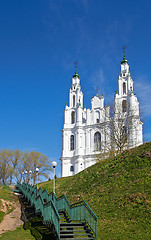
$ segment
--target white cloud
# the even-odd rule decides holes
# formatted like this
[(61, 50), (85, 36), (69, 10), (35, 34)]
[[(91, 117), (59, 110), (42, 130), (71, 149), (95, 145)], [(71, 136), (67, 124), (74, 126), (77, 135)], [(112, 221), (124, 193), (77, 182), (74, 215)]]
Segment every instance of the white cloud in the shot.
[(91, 79), (92, 84), (94, 89), (95, 89), (95, 91), (98, 89), (100, 95), (102, 93), (104, 89), (104, 85), (105, 79), (104, 72), (102, 68), (100, 68), (100, 70), (94, 74), (92, 78)]
[(143, 114), (146, 116), (151, 116), (151, 83), (148, 82), (146, 76), (141, 76), (135, 79), (137, 79), (137, 81), (136, 81), (134, 86), (138, 97), (139, 103), (140, 101), (140, 106), (143, 111)]

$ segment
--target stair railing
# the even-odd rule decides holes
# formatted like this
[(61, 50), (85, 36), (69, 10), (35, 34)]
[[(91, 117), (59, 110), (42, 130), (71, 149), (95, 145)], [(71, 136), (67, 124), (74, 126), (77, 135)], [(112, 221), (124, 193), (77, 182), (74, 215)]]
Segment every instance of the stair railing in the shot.
[(26, 183), (21, 184), (17, 183), (18, 188), (25, 196), (31, 203), (31, 205), (34, 205), (36, 213), (40, 213), (42, 215), (44, 224), (53, 224), (56, 231), (56, 233), (59, 239), (60, 239), (60, 219), (58, 211), (62, 210), (66, 211), (71, 221), (78, 221), (87, 223), (92, 232), (95, 237), (97, 237), (97, 217), (90, 207), (89, 206), (85, 201), (79, 202), (71, 205), (66, 196), (67, 195), (63, 195), (58, 198), (57, 197), (57, 196), (53, 193), (48, 194), (47, 190), (42, 191), (42, 189), (37, 189), (37, 188)]
[(67, 195), (63, 195), (58, 198), (57, 199), (57, 210), (65, 210), (67, 213), (71, 221), (82, 221), (87, 223), (92, 231), (95, 237), (97, 236), (97, 217), (95, 214), (86, 202), (84, 201), (79, 202), (71, 205), (66, 196)]
[[(55, 205), (54, 204), (54, 203), (51, 199), (50, 201), (48, 196), (48, 201), (45, 202), (44, 198), (41, 196), (43, 196), (43, 192), (29, 186), (29, 184), (23, 184), (17, 183), (16, 187), (20, 190), (19, 191), (23, 193), (23, 195), (28, 199), (29, 203), (30, 201), (35, 208), (35, 212), (41, 214), (41, 215), (43, 219), (43, 223), (48, 226), (53, 225), (58, 239), (60, 239), (60, 217)], [(45, 197), (45, 194), (44, 195)]]

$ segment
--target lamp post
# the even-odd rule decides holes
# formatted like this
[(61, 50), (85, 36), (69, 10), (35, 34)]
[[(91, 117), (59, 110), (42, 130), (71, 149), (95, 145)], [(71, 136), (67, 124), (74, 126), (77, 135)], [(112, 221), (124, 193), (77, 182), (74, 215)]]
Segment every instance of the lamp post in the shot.
[(24, 172), (22, 172), (22, 175), (23, 179), (22, 184), (24, 181)]
[(37, 179), (37, 190), (38, 188), (38, 175), (39, 169), (40, 168), (36, 167)]
[(32, 171), (30, 169), (29, 171), (30, 183), (31, 185), (31, 177)]
[(25, 181), (27, 184), (27, 173), (28, 173), (26, 169), (25, 174)]
[(55, 195), (55, 168), (57, 165), (57, 164), (54, 160), (52, 163), (53, 170), (54, 168), (54, 173), (53, 186), (53, 192)]

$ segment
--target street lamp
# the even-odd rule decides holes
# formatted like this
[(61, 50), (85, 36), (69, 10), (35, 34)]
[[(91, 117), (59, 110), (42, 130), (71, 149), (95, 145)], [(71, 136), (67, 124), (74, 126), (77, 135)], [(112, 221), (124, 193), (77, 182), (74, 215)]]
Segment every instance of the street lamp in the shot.
[(53, 192), (55, 195), (55, 168), (57, 165), (57, 164), (54, 160), (52, 163), (53, 170), (54, 168), (54, 173), (53, 186)]
[(38, 175), (39, 169), (40, 168), (36, 167), (37, 179), (37, 190), (38, 188)]
[(26, 169), (25, 173), (25, 177), (26, 181), (25, 181), (27, 184), (27, 173), (28, 173)]
[(24, 172), (22, 172), (23, 181), (21, 182), (24, 182)]
[(31, 185), (31, 176), (32, 172), (33, 171), (29, 170), (30, 182)]

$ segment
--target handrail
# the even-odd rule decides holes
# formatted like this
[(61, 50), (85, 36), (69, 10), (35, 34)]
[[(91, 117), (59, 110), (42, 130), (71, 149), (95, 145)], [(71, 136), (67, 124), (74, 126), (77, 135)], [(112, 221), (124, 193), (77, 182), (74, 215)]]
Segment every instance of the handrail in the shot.
[(91, 231), (96, 238), (97, 234), (97, 217), (90, 207), (89, 206), (85, 201), (78, 202), (71, 205), (65, 194), (61, 196), (58, 199), (57, 197), (53, 192), (49, 194), (48, 193), (46, 189), (42, 191), (42, 189), (37, 189), (37, 188), (26, 183), (17, 183), (18, 188), (25, 196), (31, 203), (31, 205), (34, 205), (36, 213), (41, 213), (43, 220), (44, 224), (50, 224), (50, 223), (54, 225), (56, 233), (59, 239), (60, 239), (60, 219), (58, 211), (63, 210), (67, 213), (70, 219), (70, 221), (82, 221), (88, 224), (88, 225), (91, 230)]
[[(32, 199), (32, 205), (34, 205), (36, 214), (37, 213), (39, 213), (41, 214), (43, 219), (43, 223), (47, 225), (54, 225), (55, 230), (58, 237), (60, 240), (60, 217), (58, 212), (55, 206), (53, 201), (51, 200), (50, 200), (47, 202), (45, 202), (41, 195), (41, 190), (39, 191), (35, 190), (35, 187), (34, 189), (29, 187), (29, 185), (28, 185), (17, 183), (17, 187), (21, 193), (22, 192), (28, 200), (29, 201), (31, 202)], [(30, 196), (28, 193), (31, 188), (32, 190), (30, 194)]]
[(61, 210), (66, 210), (67, 214), (68, 214), (71, 221), (83, 221), (87, 223), (95, 236), (96, 238), (97, 234), (97, 219), (98, 219), (94, 212), (92, 210), (89, 206), (85, 201), (80, 201), (82, 202), (75, 203), (71, 205), (66, 196), (67, 195), (62, 195), (61, 197), (57, 198), (57, 207), (58, 211)]

